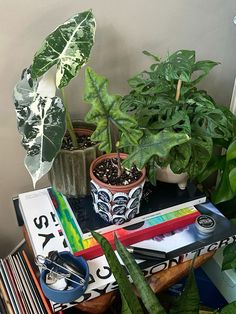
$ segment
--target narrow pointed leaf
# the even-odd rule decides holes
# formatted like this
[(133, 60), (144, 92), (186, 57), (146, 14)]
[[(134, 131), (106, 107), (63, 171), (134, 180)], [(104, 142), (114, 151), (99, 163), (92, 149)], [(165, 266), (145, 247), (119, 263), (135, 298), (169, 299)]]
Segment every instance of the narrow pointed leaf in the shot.
[(65, 110), (60, 98), (58, 97), (45, 97), (45, 93), (43, 93), (42, 86), (47, 87), (47, 93), (51, 95), (53, 94), (49, 91), (54, 89), (54, 87), (49, 88), (52, 81), (50, 79), (47, 85), (47, 77), (42, 79), (46, 81), (39, 86), (43, 97), (38, 92), (38, 82), (32, 79), (30, 69), (26, 69), (23, 73), (22, 81), (21, 79), (15, 87), (14, 92), (14, 100), (17, 117), (18, 129), (22, 137), (22, 144), (27, 152), (25, 159), (25, 165), (29, 172), (32, 178), (34, 186), (38, 180), (50, 170), (54, 159), (61, 146), (61, 144), (65, 131)]
[(170, 310), (170, 314), (199, 314), (199, 307), (200, 299), (196, 282), (193, 269), (191, 269), (183, 292), (179, 299), (177, 301), (174, 305), (174, 307)]
[(166, 157), (170, 151), (173, 146), (179, 145), (186, 142), (190, 139), (188, 135), (184, 133), (176, 133), (164, 130), (156, 134), (149, 133), (143, 136), (136, 150), (128, 156), (123, 163), (123, 166), (129, 168), (131, 167), (133, 163), (141, 170), (151, 157), (156, 156), (162, 157)]
[(108, 241), (101, 235), (95, 232), (91, 232), (93, 236), (100, 245), (102, 248), (107, 260), (113, 274), (116, 280), (122, 295), (125, 299), (128, 307), (131, 313), (133, 313), (142, 314), (143, 312), (142, 308), (137, 297), (133, 291), (131, 284), (128, 279), (123, 267), (122, 266), (118, 260), (117, 256), (115, 254), (113, 249)]
[(69, 19), (63, 24), (57, 27), (56, 30), (49, 34), (42, 44), (41, 48), (35, 54), (32, 67), (32, 74), (33, 78), (38, 78), (48, 71), (52, 66), (56, 65), (57, 69), (56, 78), (56, 85), (60, 88), (65, 87), (78, 73), (82, 66), (83, 66), (87, 63), (94, 41), (96, 25), (92, 10), (79, 13)]
[(166, 313), (164, 309), (160, 303), (159, 302), (156, 296), (148, 284), (135, 260), (127, 250), (115, 236), (115, 244), (118, 252), (121, 258), (129, 272), (129, 273), (138, 292), (142, 300), (144, 305), (150, 314), (162, 314)]
[(130, 309), (126, 301), (125, 297), (121, 294), (122, 305), (121, 314), (133, 314)]
[(100, 142), (99, 149), (108, 153), (111, 152), (112, 147), (112, 143), (111, 126), (114, 125), (126, 140), (132, 145), (137, 145), (138, 141), (142, 135), (142, 132), (138, 129), (136, 120), (133, 117), (126, 113), (121, 111), (120, 108), (121, 97), (116, 95), (109, 95), (107, 90), (108, 86), (108, 80), (104, 77), (97, 75), (91, 68), (87, 68), (85, 75), (85, 91), (84, 98), (86, 102), (92, 105), (91, 109), (88, 113), (85, 118), (87, 122), (95, 123), (97, 125), (96, 129), (90, 138), (94, 141)]

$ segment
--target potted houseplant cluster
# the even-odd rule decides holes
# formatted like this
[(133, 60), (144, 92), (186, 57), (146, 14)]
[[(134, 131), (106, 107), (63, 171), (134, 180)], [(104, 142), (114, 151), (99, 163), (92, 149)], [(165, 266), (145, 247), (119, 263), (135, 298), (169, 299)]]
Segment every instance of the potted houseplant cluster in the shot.
[[(39, 50), (35, 53), (32, 64), (23, 71), (22, 78), (15, 86), (14, 97), (19, 131), (22, 137), (22, 143), (27, 152), (25, 159), (25, 164), (35, 184), (42, 176), (48, 173), (53, 187), (67, 196), (83, 196), (88, 194), (91, 189), (95, 210), (107, 221), (119, 224), (130, 219), (139, 212), (139, 204), (145, 179), (145, 167), (147, 167), (150, 183), (155, 184), (158, 170), (168, 166), (175, 174), (185, 173), (191, 178), (205, 179), (214, 170), (224, 168), (222, 180), (232, 185), (231, 196), (236, 193), (235, 180), (235, 117), (227, 108), (217, 105), (211, 97), (204, 91), (197, 89), (196, 84), (204, 78), (217, 63), (212, 61), (195, 61), (195, 51), (179, 50), (162, 61), (157, 57), (145, 52), (155, 60), (149, 71), (144, 71), (128, 81), (132, 89), (129, 95), (124, 96), (110, 95), (107, 90), (108, 80), (96, 74), (91, 68), (87, 68), (85, 74), (85, 87), (84, 100), (92, 106), (86, 116), (86, 130), (82, 122), (73, 125), (68, 108), (65, 95), (65, 88), (87, 62), (94, 42), (96, 24), (92, 11), (85, 11), (72, 17), (47, 36)], [(216, 159), (214, 155), (215, 148), (224, 148), (228, 151), (224, 159), (220, 154)], [(187, 180), (179, 182), (183, 189)], [(105, 152), (111, 154), (95, 158)], [(90, 185), (89, 168), (92, 180)]]
[(91, 10), (79, 13), (69, 19), (64, 23), (58, 26), (43, 42), (39, 50), (35, 53), (32, 64), (24, 70), (21, 79), (16, 85), (14, 91), (14, 101), (17, 115), (18, 129), (22, 137), (22, 144), (26, 151), (25, 165), (32, 178), (34, 186), (39, 179), (49, 172), (51, 183), (57, 190), (69, 196), (81, 196), (89, 193), (89, 166), (91, 162), (98, 154), (97, 145), (91, 142), (90, 137), (94, 125), (87, 125), (83, 122), (76, 122), (73, 126), (65, 94), (65, 88), (73, 78), (77, 76), (81, 67), (87, 63), (94, 42), (96, 26), (95, 19)]
[[(129, 84), (132, 89), (129, 95), (123, 98), (121, 108), (134, 116), (143, 130), (144, 135), (139, 142), (138, 146), (128, 149), (131, 153), (125, 163), (126, 167), (135, 162), (139, 168), (147, 164), (149, 179), (153, 185), (158, 178), (164, 180), (160, 168), (166, 172), (166, 166), (175, 174), (185, 174), (191, 179), (198, 178), (202, 180), (208, 177), (212, 171), (220, 167), (220, 158), (222, 164), (222, 157), (215, 158), (215, 152), (228, 147), (235, 137), (235, 116), (226, 108), (217, 104), (204, 90), (199, 90), (196, 86), (209, 72), (217, 63), (209, 60), (195, 61), (195, 51), (179, 50), (162, 60), (148, 52), (144, 53), (154, 58), (155, 63), (150, 66), (150, 70), (142, 72), (129, 80)], [(187, 182), (180, 178), (180, 187), (184, 188)], [(236, 157), (231, 154), (230, 160)], [(163, 154), (163, 148), (167, 149)]]

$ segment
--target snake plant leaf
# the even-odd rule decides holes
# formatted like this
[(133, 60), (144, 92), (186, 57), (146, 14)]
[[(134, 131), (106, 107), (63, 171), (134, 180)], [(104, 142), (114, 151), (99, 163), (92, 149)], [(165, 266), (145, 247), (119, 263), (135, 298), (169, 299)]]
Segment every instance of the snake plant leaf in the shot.
[(125, 297), (121, 294), (121, 299), (122, 303), (121, 314), (133, 314), (130, 309), (126, 301)]
[[(59, 97), (52, 96), (55, 86), (52, 85), (53, 81), (46, 76), (41, 79), (45, 82), (44, 83), (33, 80), (31, 76), (31, 69), (29, 68), (24, 71), (21, 79), (14, 88), (14, 100), (17, 117), (18, 129), (22, 137), (22, 144), (27, 152), (25, 159), (25, 165), (31, 176), (35, 187), (36, 182), (50, 170), (54, 159), (61, 146), (62, 141), (65, 131), (65, 110), (61, 100)], [(52, 97), (46, 97), (47, 94)]]
[(221, 309), (219, 313), (222, 314), (235, 314), (236, 312), (236, 301), (232, 302), (226, 305), (226, 307), (225, 305), (223, 309)]
[(95, 123), (97, 126), (91, 137), (92, 140), (96, 142), (100, 142), (99, 149), (108, 153), (112, 151), (112, 143), (111, 126), (115, 126), (119, 132), (131, 145), (137, 145), (138, 141), (142, 135), (142, 132), (138, 129), (136, 120), (127, 113), (121, 111), (120, 107), (121, 97), (116, 95), (109, 95), (107, 90), (108, 86), (108, 81), (105, 77), (97, 75), (91, 68), (87, 68), (85, 74), (85, 89), (84, 100), (93, 106), (84, 119), (88, 122)]
[(125, 265), (138, 292), (142, 300), (144, 305), (149, 313), (152, 314), (160, 314), (167, 313), (159, 302), (156, 296), (148, 284), (135, 260), (127, 250), (121, 243), (117, 238), (115, 234), (115, 243), (118, 253), (120, 256)]
[(236, 243), (231, 243), (224, 248), (223, 253), (222, 271), (224, 271), (230, 269), (236, 269), (236, 257), (235, 253), (236, 247)]
[(131, 313), (136, 313), (143, 314), (143, 311), (141, 306), (137, 297), (133, 291), (131, 284), (127, 277), (127, 275), (123, 267), (120, 263), (113, 249), (108, 241), (101, 235), (93, 231), (92, 230), (92, 234), (95, 239), (100, 245), (102, 248), (107, 260), (113, 274), (116, 280), (123, 298), (125, 298), (128, 307)]
[(56, 78), (56, 84), (58, 88), (66, 87), (72, 78), (73, 79), (78, 73), (82, 66), (84, 66), (87, 62), (94, 42), (96, 26), (95, 19), (91, 10), (88, 10), (77, 14), (69, 19), (63, 24), (57, 27), (56, 30), (49, 34), (42, 44), (41, 48), (35, 54), (32, 67), (32, 77), (37, 78), (41, 76), (49, 70), (52, 66), (56, 65), (57, 69)]
[(166, 130), (162, 130), (162, 131), (155, 134), (149, 133), (151, 132), (146, 132), (144, 136), (141, 139), (137, 147), (123, 162), (123, 167), (131, 168), (134, 163), (138, 168), (138, 169), (142, 169), (152, 156), (166, 157), (170, 151), (173, 146), (179, 145), (186, 142), (190, 139), (188, 135), (184, 133), (177, 133)]
[(171, 309), (169, 314), (190, 314), (188, 313), (195, 314), (199, 314), (199, 309), (200, 299), (196, 282), (193, 269), (191, 269), (183, 292), (177, 301)]

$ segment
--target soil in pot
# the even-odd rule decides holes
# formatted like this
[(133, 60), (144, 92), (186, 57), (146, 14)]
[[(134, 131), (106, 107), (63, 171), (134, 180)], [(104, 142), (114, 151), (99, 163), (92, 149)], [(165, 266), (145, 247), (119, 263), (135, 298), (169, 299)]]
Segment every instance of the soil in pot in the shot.
[(72, 141), (69, 135), (66, 135), (64, 136), (62, 144), (61, 149), (68, 150), (80, 149), (84, 149), (92, 146), (95, 145), (95, 142), (92, 142), (90, 136), (88, 135), (81, 135), (76, 133), (77, 143), (78, 143), (78, 147), (76, 148), (73, 147)]
[(110, 159), (105, 159), (103, 160), (94, 168), (93, 173), (97, 179), (103, 182), (104, 183), (114, 185), (127, 185), (132, 183), (136, 181), (142, 176), (142, 172), (138, 170), (136, 166), (134, 164), (130, 170), (124, 169), (123, 168), (120, 175), (118, 175), (119, 170), (118, 162), (118, 158), (108, 158)]

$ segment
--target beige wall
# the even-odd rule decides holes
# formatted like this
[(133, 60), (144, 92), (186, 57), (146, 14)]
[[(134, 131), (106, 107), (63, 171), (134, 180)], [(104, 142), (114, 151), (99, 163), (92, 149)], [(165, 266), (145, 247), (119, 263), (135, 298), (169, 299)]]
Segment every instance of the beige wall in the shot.
[[(7, 254), (20, 240), (22, 236), (17, 224), (11, 198), (19, 193), (31, 190), (32, 186), (30, 178), (23, 165), (24, 152), (20, 145), (19, 136), (16, 129), (15, 114), (11, 96), (13, 87), (18, 79), (22, 69), (31, 63), (33, 53), (39, 46), (44, 37), (59, 24), (75, 13), (89, 8), (93, 9), (97, 22), (97, 28), (96, 43), (89, 63), (97, 72), (107, 76), (111, 81), (111, 90), (122, 94), (128, 91), (127, 79), (149, 65), (149, 59), (140, 53), (145, 49), (163, 56), (169, 51), (173, 51), (177, 49), (195, 49), (199, 59), (211, 59), (221, 62), (220, 66), (212, 72), (208, 81), (201, 83), (217, 101), (229, 105), (236, 69), (236, 27), (233, 23), (233, 18), (236, 13), (236, 0), (230, 0), (171, 0), (83, 0), (42, 0), (38, 1), (26, 0), (0, 0), (0, 80), (1, 84), (0, 93), (0, 215), (0, 256)], [(75, 79), (67, 90), (69, 101), (74, 114), (83, 116), (87, 109), (86, 105), (82, 104), (81, 97), (83, 83), (82, 74), (80, 79)], [(43, 187), (48, 183), (46, 178), (37, 187)]]

